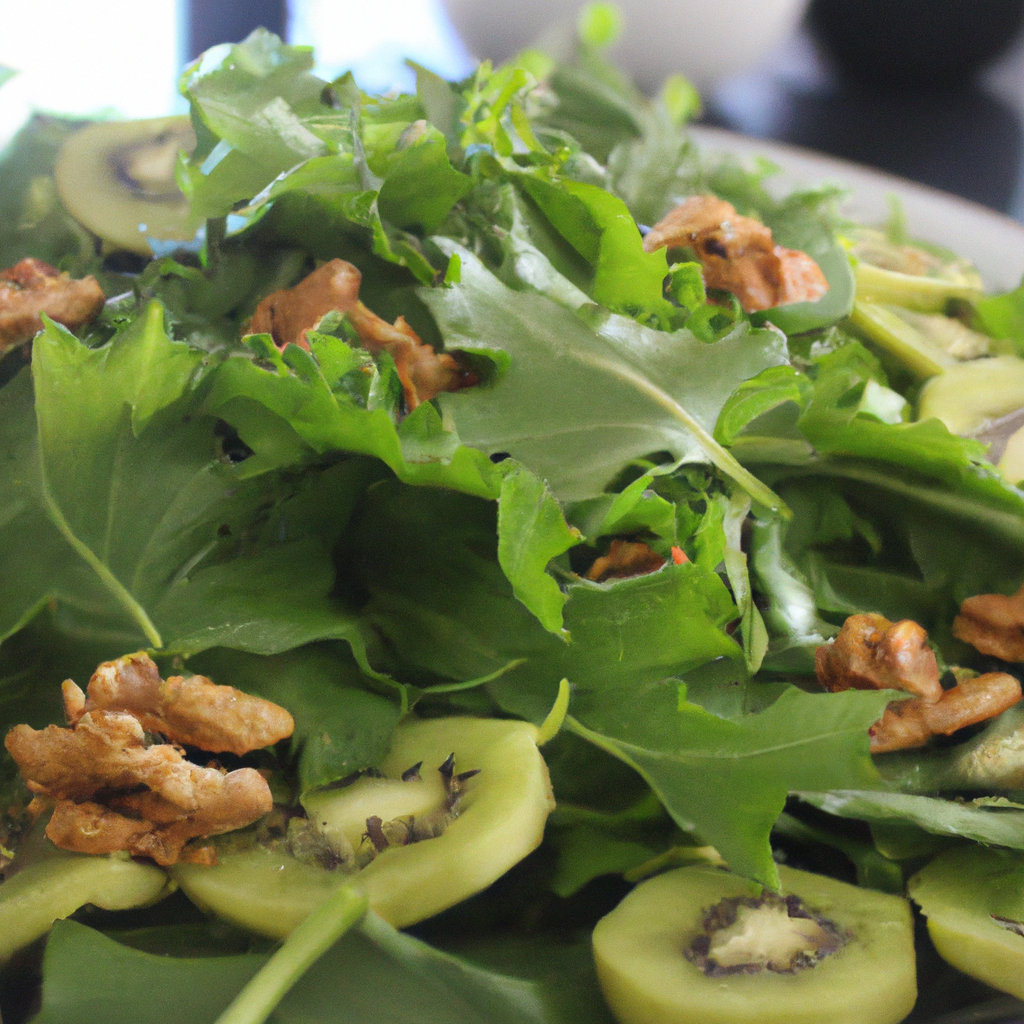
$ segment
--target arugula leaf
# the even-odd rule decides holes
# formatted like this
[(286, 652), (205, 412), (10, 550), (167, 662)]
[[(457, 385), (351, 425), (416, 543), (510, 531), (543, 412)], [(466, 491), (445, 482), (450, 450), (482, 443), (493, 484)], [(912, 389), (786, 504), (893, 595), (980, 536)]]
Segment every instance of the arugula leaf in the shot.
[[(753, 560), (760, 590), (770, 597), (768, 621), (775, 637), (772, 667), (811, 671), (810, 649), (832, 630), (816, 615), (816, 608), (838, 615), (877, 609), (893, 619), (914, 617), (952, 661), (971, 657), (950, 635), (950, 626), (961, 600), (975, 593), (1013, 591), (1024, 574), (1024, 497), (985, 461), (978, 443), (950, 434), (938, 420), (904, 423), (898, 413), (885, 420), (892, 405), (881, 364), (860, 345), (852, 341), (812, 359), (806, 375), (793, 370), (771, 370), (743, 385), (725, 407), (717, 428), (722, 439), (733, 438), (733, 451), (779, 492), (796, 512), (790, 527), (767, 521), (753, 530)], [(785, 664), (777, 659), (787, 644), (793, 646)]]
[(686, 699), (686, 688), (673, 679), (621, 689), (613, 686), (581, 687), (572, 702), (572, 730), (628, 763), (644, 776), (682, 830), (696, 833), (718, 849), (733, 870), (777, 889), (778, 878), (769, 843), (770, 831), (790, 791), (807, 789), (806, 779), (819, 779), (815, 786), (823, 790), (851, 788), (848, 780), (862, 780), (854, 785), (868, 786), (879, 781), (868, 754), (868, 728), (879, 718), (890, 694), (883, 692), (850, 691), (840, 694), (808, 694), (789, 686), (765, 710), (725, 720)]
[[(390, 482), (369, 490), (347, 536), (341, 572), (370, 597), (363, 609), (367, 629), (386, 639), (387, 668), (400, 677), (424, 685), (441, 680), (473, 680), (506, 668), (487, 688), (506, 710), (541, 722), (551, 707), (560, 678), (582, 686), (602, 680), (647, 681), (688, 669), (720, 656), (737, 658), (741, 650), (723, 629), (736, 615), (735, 605), (717, 573), (694, 564), (668, 565), (657, 573), (602, 585), (568, 577), (563, 619), (571, 642), (547, 632), (516, 598), (497, 560), (494, 505), (471, 497), (432, 489), (407, 489)], [(402, 546), (386, 543), (388, 538), (403, 537)], [(442, 538), (437, 523), (447, 524)]]
[(464, 442), (485, 451), (510, 453), (543, 478), (561, 500), (579, 500), (600, 493), (626, 463), (654, 452), (668, 451), (679, 461), (709, 462), (737, 481), (763, 506), (779, 506), (769, 491), (736, 463), (709, 435), (722, 404), (737, 385), (766, 367), (786, 361), (784, 339), (778, 333), (749, 331), (744, 326), (713, 346), (704, 344), (685, 331), (657, 332), (624, 317), (596, 312), (589, 321), (542, 295), (510, 291), (466, 249), (438, 238), (442, 251), (460, 255), (462, 280), (448, 289), (424, 289), (419, 293), (437, 321), (448, 346), (483, 352), (506, 352), (511, 366), (492, 387), (480, 387), (441, 397), (440, 402)]
[[(242, 482), (220, 455), (215, 420), (199, 414), (194, 377), (203, 371), (204, 354), (166, 338), (159, 304), (150, 304), (146, 313), (99, 349), (88, 349), (63, 329), (50, 324), (34, 343), (32, 380), (24, 372), (0, 392), (7, 472), (0, 490), (3, 593), (0, 599), (0, 637), (10, 637), (49, 602), (56, 602), (62, 629), (101, 636), (109, 658), (140, 646), (189, 653), (220, 644), (271, 653), (324, 637), (346, 637), (358, 645), (354, 621), (329, 597), (335, 576), (326, 553), (351, 506), (351, 495), (367, 485), (366, 463), (353, 463), (306, 478), (304, 495), (275, 477)], [(309, 516), (310, 493), (315, 501), (331, 497), (330, 512)], [(287, 527), (287, 514), (306, 505), (306, 514)], [(267, 526), (267, 507), (278, 507)], [(262, 531), (262, 544), (246, 545)]]
[[(370, 914), (359, 931), (350, 932), (316, 962), (273, 1012), (269, 1021), (290, 1024), (316, 1019), (324, 1024), (421, 1024), (434, 1021), (455, 1024), (582, 1024), (581, 1010), (558, 997), (554, 977), (521, 978), (480, 967), (392, 929)], [(231, 956), (161, 956), (130, 948), (74, 921), (57, 922), (49, 940), (44, 960), (43, 1003), (35, 1024), (73, 1020), (78, 1024), (127, 1024), (166, 1024), (183, 1019), (200, 1024), (212, 1024), (246, 982), (268, 961), (264, 954), (250, 953)], [(594, 1007), (596, 984), (589, 978), (588, 1010)]]
[[(371, 408), (357, 400), (344, 389), (343, 373), (335, 373), (329, 382), (321, 368), (349, 368), (351, 351), (345, 342), (327, 335), (313, 334), (310, 353), (291, 345), (280, 356), (270, 341), (253, 339), (252, 348), (261, 361), (240, 356), (226, 360), (212, 381), (204, 407), (234, 427), (260, 460), (247, 472), (261, 471), (299, 459), (303, 447), (310, 455), (338, 451), (376, 456), (394, 471), (400, 479), (419, 484), (444, 485), (489, 497), (498, 497), (502, 472), (482, 453), (460, 444), (457, 436), (445, 429), (433, 405), (425, 402), (397, 426), (387, 408)], [(280, 418), (282, 424), (268, 418), (268, 413)]]
[(649, 253), (643, 250), (641, 236), (629, 211), (621, 200), (594, 184), (568, 181), (554, 185), (524, 175), (521, 185), (562, 235), (591, 266), (594, 274), (588, 291), (594, 300), (610, 310), (628, 315), (660, 327), (667, 327), (674, 318), (675, 308), (664, 298), (663, 286), (668, 270), (664, 249)]
[[(447, 154), (444, 138), (438, 130), (427, 128), (412, 144), (398, 150), (391, 158), (379, 196), (379, 207), (382, 217), (401, 228), (433, 232), (442, 224), (453, 206), (473, 188), (473, 179), (453, 168)], [(424, 187), (425, 181), (429, 181), (429, 188)]]
[(535, 614), (543, 626), (551, 632), (559, 632), (562, 622), (562, 607), (567, 599), (554, 579), (545, 571), (550, 560), (562, 554), (581, 539), (579, 533), (567, 525), (557, 502), (542, 481), (521, 467), (514, 466), (503, 478), (498, 511), (498, 559), (518, 599)]
[(314, 62), (311, 47), (286, 46), (266, 29), (256, 29), (243, 43), (214, 47), (186, 69), (181, 80), (181, 90), (190, 100), (198, 145), (190, 160), (182, 165), (181, 183), (196, 219), (225, 216), (238, 201), (252, 198), (277, 176), (305, 160), (327, 152), (327, 145), (310, 127), (311, 119), (332, 113), (322, 100), (326, 82), (309, 73)]
[(893, 821), (913, 823), (931, 834), (960, 837), (991, 845), (1024, 849), (1024, 812), (1015, 805), (1006, 807), (977, 805), (927, 796), (884, 792), (867, 792), (837, 786), (833, 792), (801, 792), (797, 794), (801, 799), (824, 811), (838, 816), (883, 823)]

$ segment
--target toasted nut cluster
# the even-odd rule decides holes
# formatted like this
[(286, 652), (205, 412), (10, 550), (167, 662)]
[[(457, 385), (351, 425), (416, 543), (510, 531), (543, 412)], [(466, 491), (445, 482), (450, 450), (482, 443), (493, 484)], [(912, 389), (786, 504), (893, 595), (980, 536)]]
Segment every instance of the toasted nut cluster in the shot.
[(992, 718), (1022, 700), (1019, 680), (1001, 672), (972, 677), (964, 675), (950, 690), (942, 690), (936, 657), (928, 644), (925, 629), (910, 620), (893, 623), (878, 614), (861, 614), (848, 617), (834, 642), (816, 649), (816, 669), (820, 685), (833, 692), (849, 689), (900, 689), (915, 695), (910, 699), (890, 702), (881, 718), (869, 731), (872, 754), (921, 746), (937, 735), (949, 735), (960, 729)]
[(993, 718), (1021, 700), (1022, 694), (1019, 680), (1005, 673), (989, 673), (962, 679), (934, 702), (919, 698), (891, 702), (878, 722), (869, 730), (872, 753), (879, 753), (922, 746), (934, 735), (950, 735), (962, 728)]
[(42, 313), (72, 330), (92, 320), (103, 306), (105, 296), (93, 275), (76, 280), (38, 259), (27, 257), (10, 268), (0, 271), (0, 352), (32, 339), (42, 328)]
[[(62, 686), (69, 729), (51, 725), (40, 731), (20, 724), (9, 731), (4, 742), (31, 791), (56, 804), (45, 834), (59, 847), (83, 853), (108, 853), (123, 849), (166, 866), (182, 859), (210, 860), (209, 850), (183, 850), (191, 840), (241, 828), (258, 819), (273, 807), (269, 786), (260, 773), (248, 767), (227, 773), (215, 766), (202, 767), (185, 759), (181, 744), (187, 743), (212, 751), (248, 752), (291, 735), (294, 725), (290, 715), (273, 704), (199, 677), (162, 680), (154, 663), (144, 654), (135, 654), (99, 666), (88, 687), (88, 697), (69, 679)], [(170, 742), (150, 742), (146, 730), (162, 732)]]
[(269, 333), (280, 348), (292, 343), (308, 349), (306, 333), (331, 311), (345, 313), (364, 346), (373, 356), (385, 351), (393, 357), (403, 388), (406, 404), (410, 410), (441, 393), (453, 391), (476, 384), (478, 378), (448, 353), (437, 354), (431, 345), (424, 343), (401, 316), (391, 325), (366, 307), (358, 298), (362, 275), (356, 267), (340, 259), (334, 259), (320, 267), (292, 288), (275, 291), (260, 302), (248, 326), (249, 333)]
[(685, 200), (652, 228), (644, 238), (644, 249), (649, 252), (664, 247), (692, 247), (701, 265), (706, 287), (730, 292), (736, 296), (745, 312), (749, 313), (785, 304), (819, 299), (828, 291), (829, 285), (822, 271), (812, 258), (802, 251), (791, 250), (775, 244), (770, 229), (752, 218), (740, 215), (731, 204), (712, 195), (696, 195)]
[(910, 619), (893, 623), (880, 614), (868, 613), (848, 617), (834, 643), (817, 647), (815, 658), (817, 675), (822, 686), (834, 692), (847, 689), (901, 689), (933, 702), (943, 695), (935, 652), (928, 646), (926, 630)]
[(154, 662), (146, 654), (134, 654), (99, 666), (88, 684), (88, 700), (78, 704), (80, 690), (69, 680), (64, 685), (69, 724), (75, 725), (82, 714), (96, 710), (124, 712), (137, 718), (145, 730), (163, 735), (180, 744), (194, 746), (209, 752), (229, 752), (240, 755), (272, 744), (292, 734), (295, 722), (287, 711), (268, 701), (248, 695), (230, 686), (216, 685), (203, 676), (161, 678)]
[(953, 634), (959, 639), (973, 646), (982, 653), (1010, 662), (1024, 662), (1024, 586), (1016, 594), (1009, 596), (998, 594), (982, 594), (966, 599), (953, 623)]

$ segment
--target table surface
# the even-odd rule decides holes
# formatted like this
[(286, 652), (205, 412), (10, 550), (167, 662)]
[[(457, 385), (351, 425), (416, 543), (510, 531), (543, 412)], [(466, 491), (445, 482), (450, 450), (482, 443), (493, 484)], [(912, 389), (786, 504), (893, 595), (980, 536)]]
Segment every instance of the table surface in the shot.
[(803, 28), (774, 50), (757, 69), (722, 83), (707, 97), (702, 121), (752, 136), (795, 144), (872, 166), (964, 197), (1024, 221), (1024, 36), (1015, 40), (1009, 50), (967, 87), (952, 91), (870, 93), (847, 84)]

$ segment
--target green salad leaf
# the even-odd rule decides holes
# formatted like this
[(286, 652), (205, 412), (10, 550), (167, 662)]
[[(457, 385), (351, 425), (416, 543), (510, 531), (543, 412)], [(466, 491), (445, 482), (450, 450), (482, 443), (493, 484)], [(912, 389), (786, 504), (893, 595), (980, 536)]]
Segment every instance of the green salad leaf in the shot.
[[(700, 101), (679, 78), (649, 100), (601, 55), (616, 25), (610, 10), (585, 14), (581, 32), (450, 83), (419, 67), (415, 95), (367, 96), (348, 74), (328, 82), (315, 73), (312, 52), (262, 30), (193, 61), (181, 78), (198, 144), (176, 164), (198, 239), (141, 266), (120, 259), (65, 212), (52, 181), (54, 154), (75, 123), (36, 117), (0, 159), (0, 267), (31, 254), (75, 275), (96, 273), (109, 299), (93, 323), (72, 331), (47, 318), (33, 343), (0, 358), (0, 727), (61, 723), (59, 682), (70, 675), (84, 685), (97, 663), (145, 648), (167, 675), (198, 673), (287, 707), (296, 731), (273, 748), (223, 760), (263, 771), (278, 803), (271, 816), (219, 844), (272, 844), (330, 887), (332, 855), (289, 839), (312, 829), (300, 799), (321, 788), (375, 783), (397, 727), (406, 717), (499, 716), (539, 723), (557, 807), (541, 847), (485, 891), (403, 935), (371, 915), (338, 940), (315, 914), (279, 949), (208, 920), (179, 893), (130, 917), (83, 910), (0, 977), (4, 1019), (15, 974), (43, 974), (38, 1021), (214, 1021), (231, 1005), (228, 1020), (538, 1022), (610, 1021), (589, 954), (588, 931), (640, 877), (699, 860), (777, 887), (773, 847), (832, 858), (829, 870), (897, 891), (908, 867), (954, 841), (1022, 847), (1019, 758), (1006, 747), (1021, 712), (927, 749), (871, 758), (869, 732), (896, 694), (887, 690), (820, 691), (814, 657), (850, 614), (870, 611), (923, 624), (943, 666), (992, 667), (951, 634), (959, 602), (975, 593), (1012, 593), (1024, 578), (1024, 496), (987, 461), (983, 445), (913, 416), (916, 395), (898, 366), (877, 356), (848, 320), (856, 287), (831, 186), (775, 197), (768, 164), (700, 153), (684, 130)], [(776, 243), (808, 252), (830, 280), (825, 298), (747, 316), (735, 300), (705, 289), (700, 264), (644, 250), (643, 233), (688, 196), (711, 191), (771, 227)], [(367, 335), (356, 315), (317, 307), (298, 327), (251, 334), (258, 305), (330, 260), (348, 260), (360, 273), (359, 299), (406, 348)], [(0, 875), (19, 854), (29, 793), (9, 760), (0, 771)], [(1020, 290), (960, 311), (993, 337), (1019, 334)], [(409, 367), (452, 366), (459, 386), (420, 403), (406, 401)], [(461, 764), (442, 810), (447, 825), (474, 773)], [(365, 836), (376, 851), (385, 823), (369, 815)], [(362, 898), (351, 897), (346, 925), (363, 915)]]

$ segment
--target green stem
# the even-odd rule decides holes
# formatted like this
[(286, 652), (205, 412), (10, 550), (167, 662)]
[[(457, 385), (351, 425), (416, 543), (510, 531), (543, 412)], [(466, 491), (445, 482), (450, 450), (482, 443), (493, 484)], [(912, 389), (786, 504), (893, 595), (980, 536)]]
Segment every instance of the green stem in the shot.
[(214, 1024), (263, 1024), (296, 981), (344, 934), (364, 917), (368, 904), (365, 896), (349, 885), (341, 885), (326, 901), (303, 920), (262, 968), (246, 985)]

